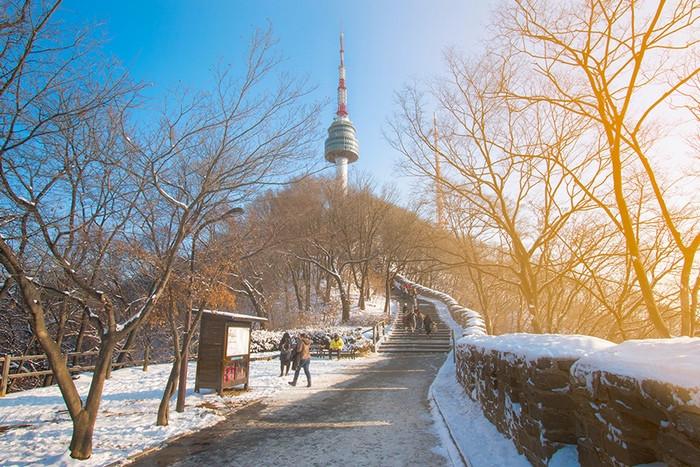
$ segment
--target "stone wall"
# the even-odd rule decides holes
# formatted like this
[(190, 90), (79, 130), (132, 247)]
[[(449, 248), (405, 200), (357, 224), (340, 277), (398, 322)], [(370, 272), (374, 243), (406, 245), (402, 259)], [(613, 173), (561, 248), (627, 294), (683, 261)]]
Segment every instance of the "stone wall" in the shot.
[[(459, 340), (457, 354), (457, 376), (469, 397), (481, 405), (484, 415), (503, 433), (512, 439), (516, 447), (535, 466), (546, 466), (555, 452), (566, 445), (577, 445), (581, 466), (629, 466), (663, 461), (670, 466), (700, 466), (700, 339), (684, 339), (633, 341), (616, 346), (609, 342), (585, 336), (513, 334), (500, 336), (473, 336)], [(668, 343), (666, 352), (659, 356), (659, 342)]]
[(489, 336), (480, 314), (461, 305), (449, 295), (426, 287), (399, 276), (397, 282), (415, 287), (419, 294), (444, 302), (452, 317), (463, 327), (463, 337), (457, 345), (457, 377), (469, 397), (481, 405), (484, 415), (503, 433), (512, 439), (516, 447), (535, 466), (546, 466), (554, 453), (562, 447), (576, 445), (581, 466), (629, 466), (659, 462), (671, 467), (700, 466), (700, 338), (683, 338), (628, 341), (619, 345), (589, 336), (517, 334)]
[(457, 356), (457, 376), (469, 397), (480, 404), (484, 414), (499, 430), (513, 440), (517, 448), (534, 466), (546, 466), (553, 453), (566, 444), (576, 444), (575, 404), (569, 380), (569, 370), (577, 359), (596, 349), (613, 344), (599, 339), (577, 336), (510, 334), (512, 335), (469, 337), (459, 341)]
[(571, 378), (577, 410), (578, 452), (582, 465), (622, 466), (662, 462), (670, 466), (700, 466), (700, 339), (678, 338), (624, 342), (615, 348), (581, 359), (572, 367)]

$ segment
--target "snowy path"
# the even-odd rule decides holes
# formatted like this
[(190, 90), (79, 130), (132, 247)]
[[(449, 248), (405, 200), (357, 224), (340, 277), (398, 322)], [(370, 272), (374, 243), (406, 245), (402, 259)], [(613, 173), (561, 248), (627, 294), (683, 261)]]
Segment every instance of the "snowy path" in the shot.
[(422, 465), (439, 466), (448, 464), (434, 427), (427, 396), (429, 387), (445, 358), (443, 354), (368, 358), (363, 364), (340, 369), (336, 375), (321, 375), (314, 379), (312, 388), (306, 389), (302, 375), (300, 385), (238, 411), (219, 424), (178, 440), (161, 450), (139, 459), (134, 465), (152, 466), (157, 465), (232, 465), (241, 466), (292, 465), (347, 466), (374, 465), (391, 466)]
[[(186, 412), (180, 414), (174, 411), (174, 398), (171, 404), (170, 426), (155, 427), (155, 419), (163, 388), (171, 368), (170, 364), (153, 365), (147, 373), (138, 368), (128, 368), (115, 371), (106, 383), (95, 432), (93, 456), (87, 461), (71, 460), (66, 449), (70, 441), (71, 423), (58, 389), (53, 386), (10, 394), (0, 400), (0, 466), (51, 465), (76, 467), (101, 466), (123, 463), (129, 457), (159, 446), (169, 439), (193, 432), (220, 422), (231, 411), (263, 398), (274, 398), (279, 394), (290, 390), (286, 378), (279, 378), (279, 360), (266, 361), (252, 361), (251, 366), (251, 390), (228, 397), (221, 397), (212, 392), (193, 393), (196, 362), (190, 363)], [(314, 360), (312, 364), (319, 381), (334, 379), (339, 372), (365, 366), (369, 359), (351, 360)], [(76, 384), (80, 393), (86, 395), (91, 379), (91, 373), (81, 374)]]

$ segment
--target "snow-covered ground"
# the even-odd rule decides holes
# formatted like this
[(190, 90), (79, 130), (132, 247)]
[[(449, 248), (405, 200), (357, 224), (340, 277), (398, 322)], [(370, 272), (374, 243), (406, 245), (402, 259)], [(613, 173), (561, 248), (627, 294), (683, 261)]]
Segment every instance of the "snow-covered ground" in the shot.
[(365, 310), (360, 310), (357, 305), (358, 299), (358, 294), (356, 293), (351, 293), (350, 298), (351, 303), (350, 318), (348, 325), (370, 326), (376, 322), (386, 318), (384, 311), (385, 299), (384, 295), (379, 294), (375, 294), (365, 301)]
[[(453, 354), (450, 352), (431, 386), (429, 395), (438, 432), (451, 457), (455, 462), (462, 456), (473, 467), (510, 466), (508, 467), (531, 466), (526, 458), (518, 453), (512, 441), (498, 431), (494, 425), (484, 416), (479, 404), (469, 399), (457, 379)], [(440, 300), (420, 296), (420, 298), (435, 305), (438, 314), (442, 320), (458, 337), (462, 335), (462, 328), (452, 317), (446, 305)]]
[[(76, 461), (70, 458), (67, 451), (71, 434), (71, 422), (58, 389), (54, 386), (10, 394), (0, 400), (0, 466), (27, 465), (74, 465), (87, 466), (104, 465), (126, 461), (128, 457), (162, 444), (169, 439), (195, 431), (214, 424), (223, 419), (225, 414), (248, 403), (274, 394), (283, 390), (296, 390), (287, 384), (292, 376), (279, 378), (279, 360), (251, 362), (250, 390), (222, 398), (209, 391), (198, 394), (193, 392), (196, 363), (190, 363), (186, 412), (180, 414), (174, 411), (174, 400), (171, 406), (169, 427), (155, 426), (156, 415), (165, 382), (171, 368), (170, 364), (152, 365), (146, 373), (138, 368), (127, 368), (113, 372), (106, 384), (95, 431), (93, 456), (88, 461)], [(314, 360), (312, 362), (312, 373), (317, 376), (336, 373), (343, 368), (364, 364), (363, 359), (351, 360)], [(82, 374), (76, 383), (80, 393), (86, 396), (92, 374)]]
[[(437, 427), (441, 427), (438, 432), (445, 446), (453, 446), (452, 437), (463, 455), (472, 467), (490, 467), (503, 466), (516, 467), (520, 466), (527, 467), (531, 465), (524, 456), (518, 453), (512, 441), (498, 431), (494, 425), (484, 416), (479, 404), (469, 399), (457, 380), (452, 352), (446, 359), (430, 389), (430, 396)], [(451, 457), (459, 457), (458, 453), (450, 453)]]
[[(450, 352), (446, 359), (430, 389), (430, 397), (438, 433), (453, 459), (460, 457), (460, 453), (454, 450), (458, 449), (471, 467), (489, 467), (494, 466), (527, 467), (531, 465), (524, 456), (518, 453), (512, 441), (498, 431), (494, 425), (484, 416), (479, 404), (469, 399), (457, 379), (453, 354)], [(462, 336), (462, 328), (452, 317), (446, 305), (439, 300), (421, 296), (420, 298), (434, 304), (439, 316), (448, 327), (454, 331), (457, 337)]]
[[(438, 433), (453, 463), (460, 464), (460, 457), (465, 459), (471, 467), (498, 467), (502, 466), (517, 467), (527, 467), (531, 465), (527, 458), (518, 452), (512, 440), (504, 435), (485, 417), (479, 404), (470, 399), (458, 382), (453, 354), (450, 352), (431, 386), (429, 394), (432, 410)], [(568, 446), (555, 453), (549, 465), (555, 467), (579, 467), (575, 446)], [(434, 304), (439, 316), (458, 338), (462, 335), (462, 327), (454, 320), (445, 304), (439, 300), (421, 296), (420, 298)]]

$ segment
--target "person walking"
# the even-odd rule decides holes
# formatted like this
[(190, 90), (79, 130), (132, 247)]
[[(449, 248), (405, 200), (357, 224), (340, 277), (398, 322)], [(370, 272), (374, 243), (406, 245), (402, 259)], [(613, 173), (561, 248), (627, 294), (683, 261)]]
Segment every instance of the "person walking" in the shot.
[(414, 311), (410, 311), (412, 312), (409, 312), (409, 328), (412, 334), (413, 332), (414, 334), (416, 327), (416, 316)]
[(415, 313), (416, 327), (417, 331), (423, 329), (423, 322), (424, 316), (418, 309)]
[(414, 288), (412, 288), (409, 295), (414, 308), (417, 308), (418, 306), (418, 297), (417, 290)]
[(310, 353), (311, 339), (307, 333), (301, 333), (296, 349), (299, 358), (299, 362), (295, 371), (293, 381), (288, 383), (292, 386), (296, 386), (300, 371), (303, 368), (307, 381), (307, 387), (311, 387), (311, 377), (309, 368), (310, 362)]
[(340, 354), (344, 346), (344, 343), (342, 339), (338, 334), (334, 334), (332, 339), (329, 345), (329, 358), (331, 359), (334, 352), (337, 354), (338, 360), (340, 360)]
[(293, 351), (292, 340), (288, 332), (285, 332), (282, 337), (279, 344), (280, 357), (280, 377), (286, 376), (289, 372), (290, 367), (292, 362), (292, 355)]
[(425, 331), (429, 338), (432, 331), (434, 323), (430, 315), (426, 314), (424, 317), (423, 322), (423, 326)]
[(299, 337), (293, 335), (290, 339), (290, 343), (291, 351), (290, 356), (291, 366), (291, 370), (294, 371), (297, 369), (299, 361), (299, 355), (296, 350), (299, 342)]

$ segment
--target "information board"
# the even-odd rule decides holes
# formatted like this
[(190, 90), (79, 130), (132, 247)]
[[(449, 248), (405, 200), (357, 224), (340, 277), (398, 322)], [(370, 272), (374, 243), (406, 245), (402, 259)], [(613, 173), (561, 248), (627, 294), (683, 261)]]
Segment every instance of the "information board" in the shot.
[(228, 329), (227, 340), (226, 355), (227, 357), (237, 355), (247, 355), (249, 351), (249, 347), (250, 329), (247, 327), (239, 327), (229, 326)]

